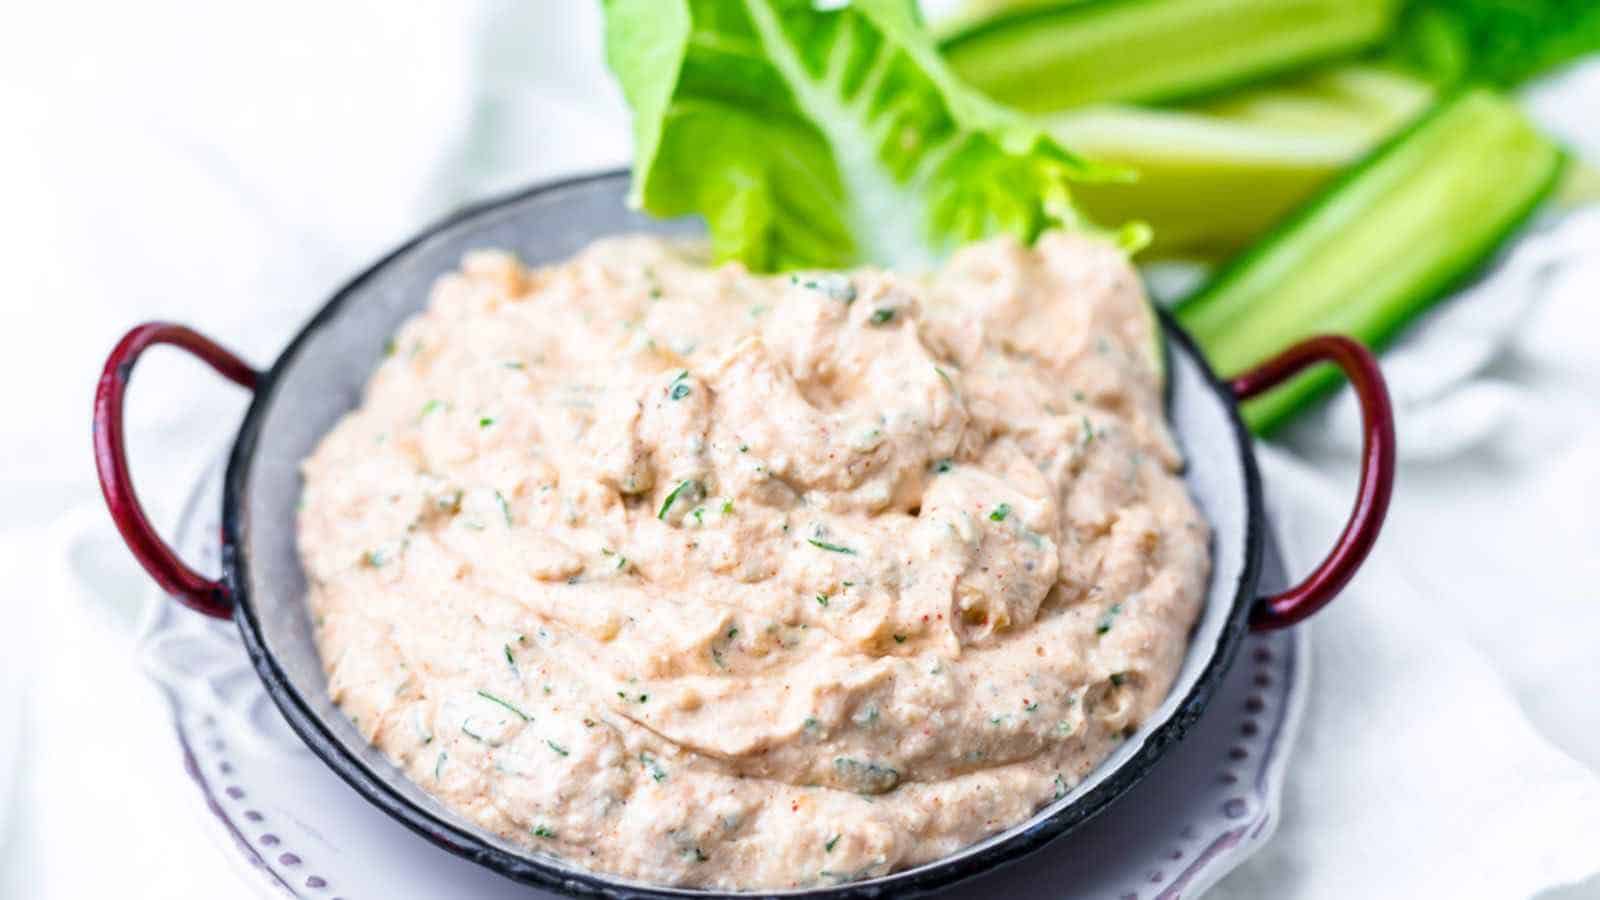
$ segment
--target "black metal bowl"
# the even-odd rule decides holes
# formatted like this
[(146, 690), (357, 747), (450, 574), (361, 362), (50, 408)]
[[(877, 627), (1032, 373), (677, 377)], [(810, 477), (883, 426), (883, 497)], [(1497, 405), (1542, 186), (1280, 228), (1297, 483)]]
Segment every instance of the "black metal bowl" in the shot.
[[(441, 806), (366, 741), (328, 698), (326, 677), (314, 643), (295, 537), (295, 506), (301, 491), (299, 464), (338, 419), (354, 407), (390, 333), (425, 304), (431, 282), (457, 266), (465, 250), (489, 247), (510, 249), (531, 265), (564, 260), (598, 237), (632, 230), (695, 236), (703, 230), (694, 220), (651, 220), (626, 208), (627, 174), (614, 172), (545, 184), (476, 206), (435, 225), (373, 265), (334, 295), (265, 373), (256, 373), (223, 349), (184, 327), (156, 322), (131, 331), (108, 360), (96, 400), (96, 452), (106, 499), (130, 547), (153, 576), (181, 602), (208, 614), (234, 618), (265, 689), (310, 749), (368, 800), (434, 843), (518, 881), (575, 895), (610, 897), (750, 896), (659, 887), (595, 873), (506, 842)], [(1187, 458), (1186, 484), (1213, 528), (1213, 568), (1207, 598), (1178, 678), (1160, 710), (1074, 790), (1022, 822), (951, 856), (871, 880), (776, 894), (824, 898), (861, 898), (923, 894), (1016, 860), (1075, 828), (1121, 796), (1151, 769), (1202, 713), (1249, 628), (1291, 624), (1332, 598), (1369, 549), (1384, 511), (1392, 472), (1392, 428), (1387, 428), (1386, 398), (1370, 357), (1335, 338), (1301, 346), (1250, 376), (1225, 384), (1214, 376), (1188, 337), (1166, 317), (1171, 423)], [(1368, 402), (1372, 470), (1363, 474), (1362, 499), (1336, 553), (1305, 584), (1273, 598), (1256, 597), (1264, 528), (1261, 491), (1252, 445), (1237, 412), (1240, 392), (1253, 393), (1322, 358), (1344, 363)], [(178, 344), (255, 393), (228, 462), (222, 513), (223, 579), (211, 582), (177, 560), (150, 528), (131, 490), (122, 444), (121, 397), (138, 353), (154, 343)]]

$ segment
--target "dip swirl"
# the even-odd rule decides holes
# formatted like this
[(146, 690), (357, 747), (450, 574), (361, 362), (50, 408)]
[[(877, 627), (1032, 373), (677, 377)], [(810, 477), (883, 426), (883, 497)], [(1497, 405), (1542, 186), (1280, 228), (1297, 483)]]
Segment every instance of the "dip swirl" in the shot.
[(515, 842), (599, 871), (667, 885), (744, 889), (834, 884), (930, 861), (1019, 822), (1076, 784), (1164, 700), (1184, 655), (1209, 572), (1208, 533), (1178, 474), (1181, 460), (1163, 419), (1160, 372), (1149, 351), (1153, 320), (1133, 269), (1111, 245), (1054, 232), (1029, 249), (1005, 238), (969, 247), (927, 279), (871, 270), (755, 277), (736, 265), (708, 267), (697, 246), (638, 236), (601, 240), (564, 265), (530, 271), (504, 252), (476, 252), (436, 284), (428, 309), (401, 327), (361, 402), (305, 461), (299, 544), (331, 695), (368, 738), (449, 809)]

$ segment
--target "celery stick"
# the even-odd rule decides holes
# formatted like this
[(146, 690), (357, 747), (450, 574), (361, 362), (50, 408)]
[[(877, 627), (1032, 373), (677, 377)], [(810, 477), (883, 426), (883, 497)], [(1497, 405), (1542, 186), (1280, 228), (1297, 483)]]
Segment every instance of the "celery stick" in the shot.
[(1283, 128), (1299, 133), (1360, 134), (1375, 138), (1385, 138), (1416, 119), (1436, 97), (1436, 89), (1430, 82), (1393, 67), (1367, 61), (1323, 66), (1299, 75), (1276, 79), (1269, 83), (1233, 91), (1186, 105), (1185, 109), (1243, 123)]
[(1374, 44), (1388, 32), (1395, 18), (1398, 0), (1080, 0), (1076, 2), (1024, 6), (969, 24), (945, 35), (940, 46), (953, 69), (966, 80), (1006, 104), (1029, 111), (1047, 111), (1105, 102), (1154, 102), (1194, 96), (1355, 51)]
[[(1560, 149), (1539, 135), (1512, 103), (1491, 90), (1473, 89), (1444, 100), (1417, 123), (1344, 176), (1178, 308), (1176, 317), (1190, 330), (1217, 371), (1234, 374), (1311, 334), (1337, 331), (1379, 347), (1408, 322), (1476, 270), (1511, 235), (1558, 181), (1565, 158)], [(1268, 433), (1339, 382), (1336, 374), (1325, 366), (1245, 405), (1245, 421), (1258, 433)]]
[(1242, 250), (1332, 179), (1426, 109), (1434, 94), (1426, 83), (1367, 65), (1348, 64), (1280, 84), (1238, 92), (1216, 102), (1178, 110), (1105, 106), (1054, 114), (1043, 120), (1056, 138), (1087, 157), (1136, 170), (1136, 181), (1074, 185), (1074, 197), (1093, 220), (1107, 222), (1143, 220), (1153, 228), (1153, 240), (1142, 256), (1222, 259)]
[(1220, 260), (1244, 248), (1378, 141), (1363, 135), (1331, 136), (1288, 132), (1191, 113), (1124, 108), (1096, 108), (1049, 121), (1054, 137), (1094, 160), (1122, 164), (1139, 172), (1137, 180), (1121, 184), (1075, 185), (1073, 197), (1092, 220), (1112, 222), (1142, 220), (1152, 227), (1152, 241), (1140, 258), (1182, 257)]

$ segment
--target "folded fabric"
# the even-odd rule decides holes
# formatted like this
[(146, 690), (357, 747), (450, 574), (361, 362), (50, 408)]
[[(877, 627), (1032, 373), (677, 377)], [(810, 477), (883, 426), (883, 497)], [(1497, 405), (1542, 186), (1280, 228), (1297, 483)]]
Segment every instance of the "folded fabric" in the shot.
[[(1368, 566), (1339, 600), (1312, 623), (1316, 670), (1303, 733), (1288, 778), (1281, 827), (1273, 842), (1214, 891), (1217, 897), (1524, 897), (1586, 878), (1584, 895), (1600, 895), (1600, 707), (1594, 700), (1600, 665), (1593, 648), (1600, 621), (1592, 585), (1600, 582), (1600, 419), (1600, 207), (1546, 214), (1481, 278), (1413, 328), (1382, 358), (1396, 406), (1402, 464), (1391, 519)], [(1281, 543), (1293, 570), (1308, 570), (1342, 524), (1356, 476), (1360, 413), (1348, 390), (1291, 427), (1279, 445), (1262, 447), (1263, 471)], [(1600, 63), (1540, 89), (1535, 107), (1560, 115), (1589, 104), (1600, 85)], [(1552, 122), (1589, 159), (1600, 158), (1600, 119)]]
[[(1306, 715), (1285, 788), (1279, 831), (1272, 842), (1212, 892), (1219, 898), (1484, 897), (1523, 897), (1600, 872), (1600, 777), (1541, 737), (1489, 655), (1478, 649), (1451, 613), (1462, 592), (1428, 589), (1410, 577), (1405, 540), (1389, 535), (1351, 588), (1312, 623), (1314, 668)], [(1264, 446), (1261, 459), (1272, 511), (1290, 570), (1308, 571), (1342, 522), (1350, 492), (1281, 450)]]

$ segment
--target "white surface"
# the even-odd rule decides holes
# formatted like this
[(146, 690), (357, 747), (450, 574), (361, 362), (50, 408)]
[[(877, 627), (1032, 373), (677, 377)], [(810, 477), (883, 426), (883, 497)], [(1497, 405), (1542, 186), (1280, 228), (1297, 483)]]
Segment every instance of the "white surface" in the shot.
[[(142, 582), (99, 508), (88, 449), (88, 401), (102, 356), (127, 325), (158, 316), (193, 323), (264, 364), (340, 279), (458, 201), (551, 174), (624, 162), (627, 121), (603, 75), (593, 5), (565, 0), (282, 1), (268, 6), (148, 0), (122, 4), (34, 4), (0, 30), (0, 189), (11, 333), (0, 356), (6, 401), (0, 553), (14, 594), (0, 652), (0, 893), (21, 897), (214, 897), (244, 890), (190, 812), (166, 744), (162, 703), (137, 673), (128, 638)], [(1600, 897), (1600, 653), (1600, 416), (1600, 250), (1591, 213), (1557, 239), (1578, 242), (1569, 264), (1535, 278), (1517, 274), (1438, 321), (1404, 358), (1391, 354), (1407, 457), (1391, 523), (1368, 571), (1313, 628), (1319, 672), (1277, 839), (1214, 894), (1227, 897), (1520, 896), (1588, 877), (1561, 897)], [(129, 407), (135, 473), (158, 521), (169, 521), (185, 477), (231, 428), (242, 398), (175, 354), (156, 353), (141, 368)], [(1338, 410), (1305, 426), (1265, 466), (1293, 565), (1308, 566), (1336, 528), (1354, 480)], [(1593, 160), (1600, 158), (1600, 63), (1538, 94), (1535, 109)], [(126, 589), (84, 591), (84, 578)]]

